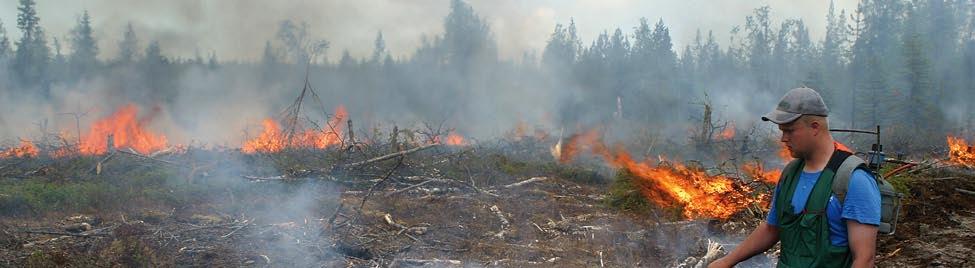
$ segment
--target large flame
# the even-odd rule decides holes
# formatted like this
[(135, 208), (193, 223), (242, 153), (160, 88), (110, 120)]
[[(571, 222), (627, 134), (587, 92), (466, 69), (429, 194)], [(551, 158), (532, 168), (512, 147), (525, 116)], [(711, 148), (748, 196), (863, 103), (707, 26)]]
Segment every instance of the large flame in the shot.
[(21, 140), (20, 145), (0, 152), (0, 158), (6, 158), (15, 157), (22, 158), (33, 157), (37, 157), (39, 153), (38, 149), (35, 146), (31, 141), (27, 140)]
[[(678, 206), (683, 208), (683, 216), (687, 218), (709, 218), (726, 219), (750, 205), (766, 203), (770, 196), (766, 193), (757, 193), (750, 187), (737, 179), (721, 175), (709, 175), (703, 170), (673, 162), (659, 161), (666, 164), (652, 164), (647, 161), (635, 161), (627, 151), (620, 147), (611, 150), (602, 142), (601, 133), (595, 130), (591, 130), (571, 136), (565, 140), (559, 139), (558, 143), (551, 148), (552, 154), (556, 159), (563, 163), (571, 161), (581, 152), (587, 149), (604, 159), (608, 165), (628, 171), (644, 196), (660, 207), (671, 207)], [(765, 169), (760, 162), (755, 163), (746, 163), (742, 168), (743, 173), (756, 180), (771, 184), (777, 183), (782, 169)], [(779, 155), (785, 164), (793, 158), (783, 143)], [(850, 151), (844, 144), (835, 141), (836, 149)]]
[(241, 148), (241, 151), (245, 153), (270, 153), (279, 152), (285, 149), (294, 148), (324, 149), (333, 146), (339, 145), (343, 143), (341, 134), (344, 128), (342, 123), (344, 119), (348, 118), (348, 113), (344, 106), (339, 105), (336, 109), (333, 117), (328, 121), (328, 125), (321, 130), (311, 129), (301, 131), (297, 131), (291, 135), (281, 129), (280, 125), (273, 119), (266, 119), (262, 121), (263, 130), (256, 138), (246, 141)]
[(969, 167), (975, 167), (975, 148), (967, 143), (964, 139), (956, 137), (951, 136), (947, 136), (947, 143), (949, 151), (949, 162), (955, 164), (961, 165)]
[(627, 170), (643, 195), (651, 201), (661, 207), (670, 207), (679, 206), (683, 208), (683, 216), (687, 218), (696, 218), (700, 217), (726, 219), (748, 206), (766, 198), (765, 194), (753, 195), (751, 189), (729, 177), (717, 175), (709, 175), (700, 169), (693, 168), (677, 163), (653, 165), (644, 161), (640, 162), (633, 159), (630, 154), (620, 147), (609, 149), (601, 140), (600, 134), (595, 131), (588, 131), (569, 138), (567, 143), (560, 147), (560, 161), (565, 162), (569, 161), (583, 149), (588, 148), (595, 154), (602, 157), (608, 164), (614, 167)]
[(154, 117), (151, 115), (140, 118), (138, 116), (138, 108), (133, 104), (127, 104), (117, 110), (112, 114), (95, 122), (86, 135), (82, 136), (81, 143), (78, 148), (80, 153), (90, 155), (104, 154), (108, 149), (108, 141), (110, 135), (113, 142), (114, 148), (130, 148), (142, 154), (146, 154), (166, 148), (167, 140), (164, 135), (151, 133), (144, 126)]

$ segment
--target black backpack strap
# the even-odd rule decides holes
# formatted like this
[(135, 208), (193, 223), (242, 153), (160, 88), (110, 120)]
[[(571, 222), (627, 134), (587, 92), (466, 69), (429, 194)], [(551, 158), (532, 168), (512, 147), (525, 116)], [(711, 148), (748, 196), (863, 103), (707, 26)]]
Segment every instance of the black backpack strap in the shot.
[(825, 168), (837, 174), (839, 168), (844, 161), (852, 155), (852, 153), (846, 151), (840, 150), (834, 150), (834, 151), (827, 164)]

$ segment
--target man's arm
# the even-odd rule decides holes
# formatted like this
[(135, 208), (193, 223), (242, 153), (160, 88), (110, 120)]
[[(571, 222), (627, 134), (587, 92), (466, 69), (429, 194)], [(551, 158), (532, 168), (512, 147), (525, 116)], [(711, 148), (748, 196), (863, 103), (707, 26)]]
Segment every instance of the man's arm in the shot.
[(873, 225), (860, 223), (854, 220), (848, 220), (846, 221), (848, 232), (849, 247), (853, 256), (853, 263), (852, 267), (874, 267), (875, 256), (876, 252), (876, 242), (878, 230), (878, 227)]
[(872, 175), (861, 169), (857, 169), (852, 175), (845, 202), (843, 204), (842, 218), (847, 226), (848, 245), (853, 256), (853, 267), (874, 267), (876, 248), (876, 242), (881, 215), (881, 198), (877, 184)]
[(771, 225), (763, 221), (751, 234), (730, 253), (710, 264), (708, 268), (727, 267), (731, 267), (740, 262), (748, 259), (769, 249), (779, 241), (779, 231), (777, 226)]

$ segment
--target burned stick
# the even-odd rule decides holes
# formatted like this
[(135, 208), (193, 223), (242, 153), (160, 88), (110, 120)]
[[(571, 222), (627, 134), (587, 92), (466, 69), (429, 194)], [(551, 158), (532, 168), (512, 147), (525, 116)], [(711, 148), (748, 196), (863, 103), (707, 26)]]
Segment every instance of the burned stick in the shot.
[(419, 239), (403, 232), (409, 229), (409, 228), (405, 226), (395, 222), (390, 214), (389, 215), (388, 213), (383, 216), (384, 220), (387, 224), (400, 229), (397, 233), (398, 234), (402, 234), (406, 236), (415, 241), (419, 242)]
[(340, 201), (340, 202), (335, 211), (331, 216), (329, 219), (328, 224), (328, 225), (330, 229), (334, 227), (333, 223), (339, 214), (344, 205), (344, 203)]
[(358, 208), (356, 216), (349, 222), (354, 224), (362, 214), (362, 209), (367, 200), (371, 195), (374, 190), (380, 185), (390, 178), (390, 177), (395, 171), (397, 169), (402, 165), (405, 156), (400, 157), (395, 166), (388, 171), (380, 180), (371, 187), (369, 189), (366, 194), (362, 199)]
[(349, 146), (345, 149), (347, 150), (351, 150), (355, 149), (356, 143), (354, 133), (352, 120), (350, 118), (347, 122), (349, 141)]
[(89, 170), (89, 173), (94, 173), (97, 175), (101, 173), (102, 168), (103, 164), (115, 156), (117, 151), (113, 150), (108, 155), (98, 162), (97, 161), (96, 165)]

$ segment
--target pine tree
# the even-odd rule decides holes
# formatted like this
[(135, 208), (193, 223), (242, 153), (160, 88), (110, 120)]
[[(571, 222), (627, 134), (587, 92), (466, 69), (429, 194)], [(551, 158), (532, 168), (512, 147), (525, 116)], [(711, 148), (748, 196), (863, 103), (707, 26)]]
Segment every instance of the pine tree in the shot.
[(11, 56), (12, 50), (8, 35), (3, 23), (0, 20), (0, 64), (6, 64), (7, 57)]
[(376, 38), (374, 42), (374, 46), (373, 53), (371, 58), (371, 62), (378, 64), (385, 56), (387, 52), (386, 47), (385, 41), (383, 37), (382, 31), (379, 31)]
[(39, 25), (40, 19), (36, 13), (35, 2), (32, 0), (20, 0), (18, 8), (17, 26), (22, 32), (21, 38), (16, 44), (17, 48), (14, 61), (11, 66), (17, 79), (24, 85), (29, 87), (36, 86), (40, 86), (42, 95), (46, 95), (48, 86), (47, 69), (50, 59), (50, 50), (47, 43), (44, 31)]
[(445, 31), (441, 43), (444, 62), (459, 73), (465, 81), (471, 76), (474, 65), (488, 64), (497, 61), (497, 47), (488, 25), (473, 9), (470, 5), (461, 0), (451, 0), (450, 11), (444, 20), (444, 27)]
[(543, 66), (548, 70), (554, 72), (557, 76), (568, 75), (571, 70), (571, 66), (575, 64), (579, 49), (576, 43), (577, 39), (573, 39), (569, 33), (569, 30), (561, 24), (556, 24), (555, 28), (543, 52), (542, 59)]
[(88, 12), (84, 11), (76, 26), (71, 32), (71, 42), (72, 52), (69, 57), (69, 63), (71, 67), (72, 77), (79, 77), (86, 76), (94, 71), (98, 64), (97, 59), (98, 47), (93, 35), (93, 30), (91, 26), (91, 20)]
[(833, 1), (831, 1), (827, 15), (826, 33), (822, 45), (819, 56), (819, 63), (816, 70), (807, 77), (807, 81), (811, 84), (815, 84), (819, 86), (818, 90), (834, 112), (841, 111), (837, 107), (845, 107), (847, 103), (841, 103), (840, 100), (846, 98), (840, 94), (846, 80), (845, 76), (846, 72), (843, 56), (848, 36), (845, 11), (840, 11), (839, 15), (836, 15), (835, 9)]
[(141, 65), (143, 73), (148, 85), (150, 92), (149, 96), (152, 101), (162, 101), (167, 103), (171, 102), (175, 99), (177, 91), (175, 79), (173, 79), (176, 75), (169, 59), (163, 55), (162, 49), (158, 41), (151, 41), (145, 50)]
[(674, 81), (672, 78), (676, 76), (677, 57), (674, 51), (669, 31), (661, 18), (655, 25), (651, 38), (651, 56), (655, 66), (652, 67), (654, 80), (653, 84), (655, 88), (664, 92), (670, 92), (671, 96), (679, 101), (683, 101), (684, 97), (682, 93), (678, 88), (674, 86)]
[(281, 65), (281, 61), (277, 52), (272, 46), (271, 42), (268, 39), (265, 43), (264, 51), (261, 60), (261, 84), (265, 86), (270, 84), (279, 78), (280, 71)]
[(903, 100), (905, 109), (904, 114), (909, 124), (909, 128), (913, 129), (940, 130), (940, 123), (941, 119), (934, 104), (940, 101), (934, 96), (938, 95), (932, 85), (931, 66), (919, 29), (920, 17), (915, 8), (908, 11), (908, 23), (906, 23), (906, 30), (903, 36), (905, 67), (903, 78), (908, 86), (908, 96)]
[(216, 53), (215, 51), (210, 53), (207, 63), (207, 68), (211, 70), (214, 70), (218, 68), (219, 67), (219, 63), (217, 59)]
[(138, 56), (138, 40), (135, 32), (131, 23), (128, 23), (126, 27), (125, 31), (123, 35), (123, 39), (118, 43), (119, 53), (117, 60), (122, 63), (128, 64), (133, 62)]
[(57, 38), (52, 38), (52, 43), (54, 50), (54, 55), (52, 59), (51, 64), (48, 71), (49, 75), (48, 76), (53, 80), (63, 79), (66, 78), (70, 70), (69, 67), (69, 61), (67, 57), (62, 53), (62, 46), (60, 40)]
[(766, 92), (772, 89), (772, 78), (771, 73), (772, 69), (771, 58), (773, 35), (770, 18), (770, 6), (764, 6), (754, 10), (754, 15), (747, 16), (745, 28), (747, 35), (746, 43), (747, 49), (747, 61), (755, 82), (761, 92)]

